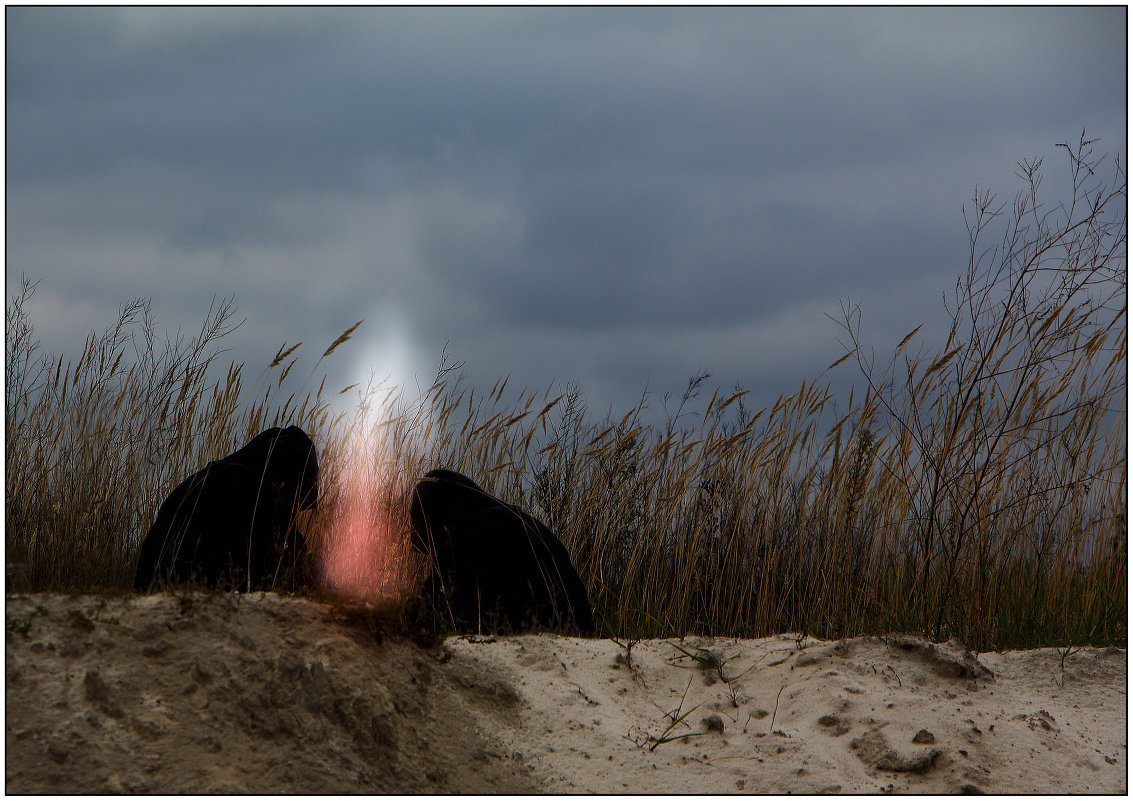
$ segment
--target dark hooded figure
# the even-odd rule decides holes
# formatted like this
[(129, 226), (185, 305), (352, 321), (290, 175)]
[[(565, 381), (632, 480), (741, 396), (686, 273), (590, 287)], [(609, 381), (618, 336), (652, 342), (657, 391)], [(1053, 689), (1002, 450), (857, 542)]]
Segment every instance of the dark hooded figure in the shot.
[(235, 590), (289, 588), (306, 583), (310, 579), (309, 552), (305, 540), (296, 526), (296, 512), (317, 506), (318, 463), (314, 444), (300, 427), (272, 428), (260, 433), (244, 447), (221, 460), (212, 462), (176, 487), (161, 506), (142, 546), (134, 584), (139, 591), (162, 585), (189, 582)]
[(514, 631), (532, 627), (547, 627), (589, 634), (595, 630), (586, 591), (563, 545), (545, 524), (523, 511), (492, 496), (463, 474), (449, 470), (432, 470), (414, 487), (410, 509), (412, 546), (429, 559), (429, 571), (423, 592), (438, 614), (464, 628), (482, 631)]

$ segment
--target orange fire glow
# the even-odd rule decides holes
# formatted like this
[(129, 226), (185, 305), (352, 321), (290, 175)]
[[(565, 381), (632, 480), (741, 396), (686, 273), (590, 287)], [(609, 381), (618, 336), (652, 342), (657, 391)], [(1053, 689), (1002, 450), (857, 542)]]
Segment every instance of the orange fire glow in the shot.
[(371, 455), (368, 459), (358, 453), (369, 449), (358, 449), (353, 458), (348, 459), (339, 480), (334, 506), (322, 549), (322, 571), (324, 584), (336, 593), (357, 601), (372, 601), (400, 596), (406, 580), (402, 563), (403, 536), (389, 503), (390, 492), (381, 476), (382, 464)]

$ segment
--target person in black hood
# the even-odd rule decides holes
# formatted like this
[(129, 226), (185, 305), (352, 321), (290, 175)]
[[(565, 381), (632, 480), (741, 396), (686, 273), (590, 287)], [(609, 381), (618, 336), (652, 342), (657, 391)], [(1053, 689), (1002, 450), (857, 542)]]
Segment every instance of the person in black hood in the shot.
[(239, 590), (293, 588), (309, 582), (312, 574), (308, 545), (296, 525), (296, 512), (317, 506), (319, 464), (313, 442), (300, 427), (267, 428), (239, 450), (193, 474), (174, 489), (160, 507), (155, 520), (143, 542), (135, 574), (135, 589), (146, 590), (170, 584), (193, 583)]
[(487, 632), (508, 632), (534, 627), (589, 634), (595, 630), (587, 592), (564, 547), (547, 526), (529, 514), (490, 495), (467, 476), (451, 470), (431, 470), (413, 489), (410, 511), (411, 547), (428, 558), (428, 571), (422, 594), (441, 617), (461, 628)]

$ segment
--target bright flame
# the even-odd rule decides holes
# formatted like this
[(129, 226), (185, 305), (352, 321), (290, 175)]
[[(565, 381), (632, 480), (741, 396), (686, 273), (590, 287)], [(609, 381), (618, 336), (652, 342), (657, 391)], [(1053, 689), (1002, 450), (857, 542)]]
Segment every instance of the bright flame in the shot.
[(395, 465), (385, 448), (364, 447), (367, 443), (355, 442), (344, 464), (322, 549), (323, 581), (332, 591), (357, 601), (372, 601), (401, 595), (408, 579), (405, 561), (405, 538), (394, 506), (398, 494), (391, 484), (390, 475)]

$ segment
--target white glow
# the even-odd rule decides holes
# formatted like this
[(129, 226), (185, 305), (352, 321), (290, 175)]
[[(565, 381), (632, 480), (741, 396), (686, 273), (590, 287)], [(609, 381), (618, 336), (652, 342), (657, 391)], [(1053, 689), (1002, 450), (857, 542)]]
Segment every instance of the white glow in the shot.
[(367, 333), (357, 349), (359, 354), (352, 371), (353, 381), (363, 388), (369, 386), (384, 390), (395, 387), (408, 399), (414, 398), (432, 382), (422, 370), (423, 360), (411, 339), (408, 326), (400, 313), (384, 309), (376, 312), (362, 324)]
[[(407, 441), (385, 424), (411, 408), (432, 382), (421, 369), (422, 363), (409, 335), (409, 327), (400, 315), (382, 309), (362, 324), (370, 330), (357, 349), (360, 355), (353, 365), (352, 378), (358, 386), (340, 402), (352, 426), (333, 496), (331, 518), (323, 553), (323, 580), (328, 587), (347, 597), (366, 602), (403, 593), (408, 579), (403, 518), (398, 509), (400, 503), (399, 480), (405, 465), (415, 463), (426, 444), (422, 441)], [(428, 419), (411, 428), (412, 436), (428, 437)]]

